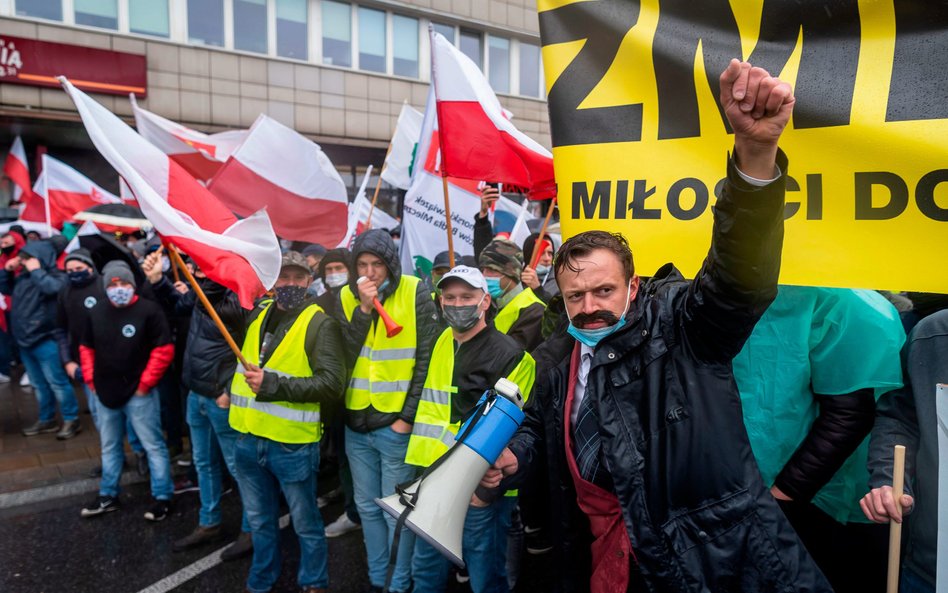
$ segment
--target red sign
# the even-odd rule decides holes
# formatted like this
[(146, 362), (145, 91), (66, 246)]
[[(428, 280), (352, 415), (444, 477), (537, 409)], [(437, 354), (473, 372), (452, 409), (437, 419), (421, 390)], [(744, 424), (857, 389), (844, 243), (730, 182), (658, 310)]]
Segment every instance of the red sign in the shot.
[(50, 42), (0, 35), (0, 82), (60, 88), (60, 84), (56, 77), (62, 75), (67, 77), (78, 88), (89, 92), (127, 96), (131, 92), (142, 99), (146, 96), (147, 69), (145, 56)]

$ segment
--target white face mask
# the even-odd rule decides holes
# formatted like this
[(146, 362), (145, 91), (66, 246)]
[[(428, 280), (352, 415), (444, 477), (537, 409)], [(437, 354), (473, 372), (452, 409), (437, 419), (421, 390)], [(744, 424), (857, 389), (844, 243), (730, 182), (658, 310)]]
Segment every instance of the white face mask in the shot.
[(348, 281), (348, 272), (338, 272), (340, 273), (327, 274), (325, 278), (325, 282), (329, 287), (334, 288), (339, 287), (345, 285)]

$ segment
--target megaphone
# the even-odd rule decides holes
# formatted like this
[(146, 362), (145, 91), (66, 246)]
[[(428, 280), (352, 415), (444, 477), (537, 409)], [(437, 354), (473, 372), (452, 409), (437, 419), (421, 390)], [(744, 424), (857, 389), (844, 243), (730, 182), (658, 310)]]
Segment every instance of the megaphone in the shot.
[(481, 397), (474, 412), (461, 427), (453, 447), (441, 456), (421, 477), (405, 486), (400, 486), (394, 495), (375, 499), (375, 503), (459, 567), (464, 568), (462, 556), (462, 538), (466, 515), (472, 496), (485, 473), (496, 460), (523, 420), (523, 399), (517, 384), (503, 378)]
[[(373, 304), (380, 317), (384, 324), (386, 329), (387, 337), (391, 338), (399, 334), (403, 329), (403, 327), (393, 320), (384, 308), (376, 296), (373, 300)], [(360, 284), (368, 278), (362, 275), (357, 281), (357, 285)]]

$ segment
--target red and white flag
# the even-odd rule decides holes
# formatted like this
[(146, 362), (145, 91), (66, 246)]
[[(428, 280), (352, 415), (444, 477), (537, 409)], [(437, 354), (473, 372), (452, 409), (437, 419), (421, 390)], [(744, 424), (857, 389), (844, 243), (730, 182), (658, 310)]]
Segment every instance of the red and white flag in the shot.
[(233, 152), (245, 140), (248, 130), (233, 130), (208, 135), (174, 122), (138, 106), (134, 94), (129, 94), (137, 129), (140, 135), (153, 144), (179, 164), (195, 178), (205, 182), (209, 181)]
[(265, 206), (276, 232), (282, 239), (303, 241), (325, 245), (337, 245), (343, 238), (347, 229), (348, 197), (346, 186), (338, 172), (320, 146), (266, 115), (260, 115), (251, 128), (248, 136), (210, 183), (208, 187), (223, 203), (240, 216), (244, 216)]
[(435, 89), (442, 156), (442, 167), (448, 176), (502, 183), (506, 186), (515, 186), (528, 190), (531, 198), (540, 199), (552, 197), (555, 193), (555, 181), (552, 153), (516, 128), (506, 115), (489, 83), (477, 65), (442, 36), (431, 29), (432, 83)]
[(29, 197), (24, 200), (24, 207), (19, 218), (33, 222), (47, 222), (51, 228), (61, 229), (64, 223), (72, 219), (77, 213), (99, 204), (120, 203), (121, 199), (102, 188), (78, 171), (66, 164), (44, 153), (42, 157), (42, 170)]
[(24, 147), (20, 136), (16, 136), (6, 158), (3, 169), (3, 173), (14, 183), (15, 187), (13, 195), (13, 201), (20, 201), (22, 197), (28, 197), (31, 193), (31, 185), (28, 164)]
[(92, 142), (103, 156), (124, 179), (137, 197), (139, 207), (165, 241), (179, 247), (188, 254), (209, 278), (235, 291), (244, 307), (252, 308), (254, 299), (273, 286), (279, 274), (281, 255), (278, 242), (265, 211), (257, 212), (240, 221), (234, 214), (179, 165), (101, 105), (76, 88), (65, 77), (60, 77), (63, 87), (75, 103)]

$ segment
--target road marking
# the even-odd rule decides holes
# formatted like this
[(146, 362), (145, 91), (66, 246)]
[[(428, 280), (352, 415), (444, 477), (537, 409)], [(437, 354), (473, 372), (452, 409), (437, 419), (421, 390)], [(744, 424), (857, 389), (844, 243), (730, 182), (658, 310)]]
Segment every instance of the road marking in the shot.
[[(221, 556), (222, 551), (227, 548), (229, 544), (166, 577), (146, 588), (138, 592), (141, 593), (166, 593), (180, 586), (210, 569), (222, 563)], [(289, 513), (279, 518), (279, 528), (282, 529), (288, 526), (290, 522)]]
[[(100, 480), (96, 478), (85, 478), (58, 484), (26, 490), (9, 492), (0, 494), (0, 509), (8, 509), (31, 504), (68, 497), (80, 494), (98, 492)], [(121, 485), (126, 486), (132, 484), (147, 482), (148, 478), (135, 475), (126, 472), (122, 474)]]

